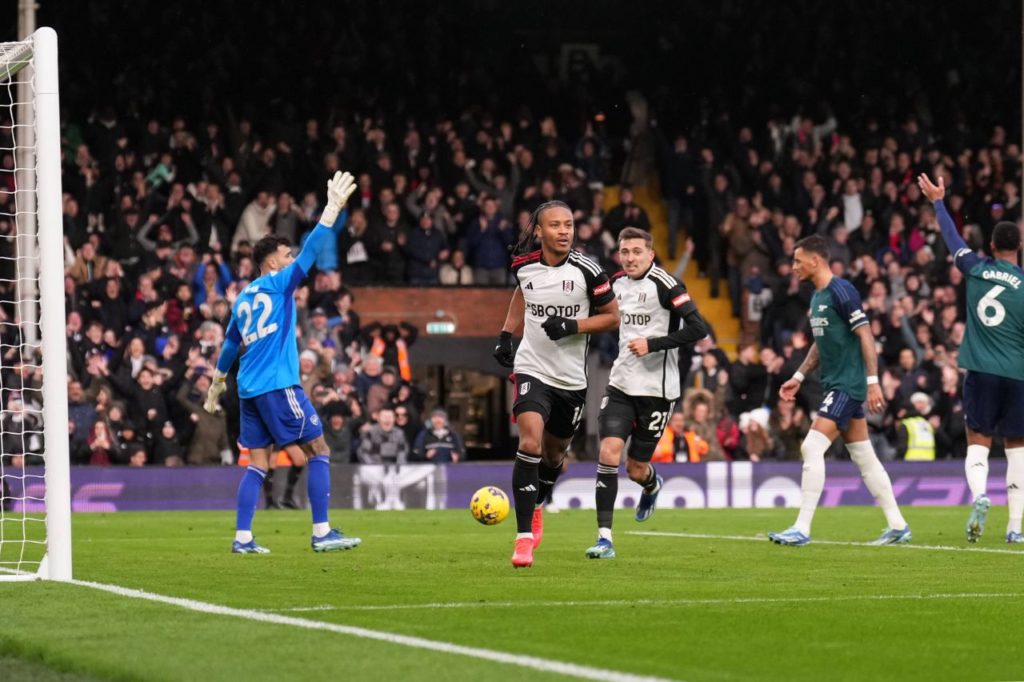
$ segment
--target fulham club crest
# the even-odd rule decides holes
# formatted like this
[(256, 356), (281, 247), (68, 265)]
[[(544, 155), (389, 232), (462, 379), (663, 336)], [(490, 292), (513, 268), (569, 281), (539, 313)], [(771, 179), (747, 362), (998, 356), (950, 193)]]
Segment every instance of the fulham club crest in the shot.
[(563, 280), (563, 293), (568, 295), (574, 291), (574, 280)]

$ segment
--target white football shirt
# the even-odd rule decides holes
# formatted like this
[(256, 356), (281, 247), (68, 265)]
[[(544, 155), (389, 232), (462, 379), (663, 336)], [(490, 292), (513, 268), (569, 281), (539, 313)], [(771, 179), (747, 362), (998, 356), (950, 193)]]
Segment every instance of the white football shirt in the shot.
[(553, 267), (543, 264), (540, 250), (513, 259), (512, 268), (525, 302), (523, 339), (516, 353), (513, 372), (530, 375), (553, 387), (569, 390), (585, 389), (587, 385), (586, 358), (589, 345), (589, 334), (575, 334), (553, 342), (541, 326), (549, 317), (556, 316), (579, 320), (592, 316), (598, 308), (614, 300), (608, 276), (597, 264), (573, 250), (563, 261)]
[(675, 401), (680, 395), (680, 384), (677, 348), (651, 352), (641, 358), (632, 354), (627, 346), (632, 339), (665, 336), (678, 330), (682, 323), (681, 310), (691, 299), (684, 285), (660, 267), (652, 266), (640, 279), (632, 279), (621, 272), (612, 277), (612, 288), (620, 308), (619, 353), (612, 367), (609, 384), (630, 396), (653, 396)]

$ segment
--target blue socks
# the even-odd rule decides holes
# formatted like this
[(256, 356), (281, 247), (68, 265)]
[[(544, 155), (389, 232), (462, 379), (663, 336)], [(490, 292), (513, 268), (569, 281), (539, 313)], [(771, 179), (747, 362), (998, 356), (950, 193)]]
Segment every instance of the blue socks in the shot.
[(236, 502), (236, 531), (251, 531), (252, 523), (263, 482), (266, 477), (266, 472), (254, 466), (249, 466), (246, 471), (239, 485)]
[[(317, 455), (309, 460), (308, 467), (307, 490), (312, 512), (314, 535), (322, 537), (331, 531), (328, 522), (328, 512), (330, 492), (330, 465), (328, 455)], [(236, 504), (236, 539), (242, 542), (252, 541), (251, 528), (258, 500), (267, 472), (254, 466), (249, 465), (239, 485)]]
[(328, 511), (330, 491), (330, 467), (328, 455), (318, 455), (311, 458), (308, 463), (307, 492), (312, 512), (312, 520), (314, 524), (328, 524)]

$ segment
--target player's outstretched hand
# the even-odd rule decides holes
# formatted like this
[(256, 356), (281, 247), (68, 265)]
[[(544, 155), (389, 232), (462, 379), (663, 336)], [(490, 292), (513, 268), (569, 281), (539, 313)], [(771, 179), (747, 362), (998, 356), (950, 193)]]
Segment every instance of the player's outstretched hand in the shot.
[(876, 383), (868, 385), (867, 396), (867, 404), (869, 413), (874, 414), (881, 413), (885, 408), (885, 400), (880, 385)]
[(345, 205), (356, 188), (356, 182), (354, 177), (350, 173), (338, 171), (331, 180), (328, 181), (328, 203), (340, 209)]
[(214, 414), (220, 410), (219, 399), (221, 395), (226, 389), (225, 375), (215, 369), (212, 379), (211, 384), (208, 390), (206, 399), (204, 403), (204, 409), (209, 413)]
[(334, 177), (327, 181), (327, 200), (328, 206), (335, 206), (340, 211), (343, 206), (347, 203), (349, 198), (355, 190), (355, 179), (351, 173), (338, 171), (334, 175)]
[(556, 341), (561, 339), (578, 333), (578, 324), (576, 320), (557, 316), (551, 316), (541, 325), (545, 332), (551, 340)]
[(801, 386), (801, 382), (795, 378), (791, 378), (784, 383), (780, 388), (779, 393), (780, 398), (785, 401), (790, 402), (794, 400)]
[(500, 365), (507, 368), (513, 368), (515, 355), (512, 342), (512, 333), (502, 331), (499, 337), (493, 355)]
[(929, 201), (933, 202), (944, 198), (945, 193), (944, 178), (941, 176), (938, 177), (938, 185), (932, 183), (926, 174), (923, 173), (918, 176), (918, 183), (920, 188)]
[(355, 178), (348, 172), (337, 171), (327, 184), (327, 203), (322, 214), (320, 222), (327, 226), (333, 226), (340, 212), (356, 188)]

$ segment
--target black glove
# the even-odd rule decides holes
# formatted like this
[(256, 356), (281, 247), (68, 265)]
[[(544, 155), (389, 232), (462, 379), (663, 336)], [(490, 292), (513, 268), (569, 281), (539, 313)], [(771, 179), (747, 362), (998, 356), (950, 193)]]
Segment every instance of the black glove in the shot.
[(556, 316), (550, 316), (541, 326), (551, 340), (556, 341), (561, 339), (578, 333), (578, 325), (577, 320)]
[(507, 368), (512, 368), (514, 365), (514, 359), (515, 355), (512, 342), (513, 335), (509, 332), (503, 331), (499, 336), (493, 355), (500, 365)]

